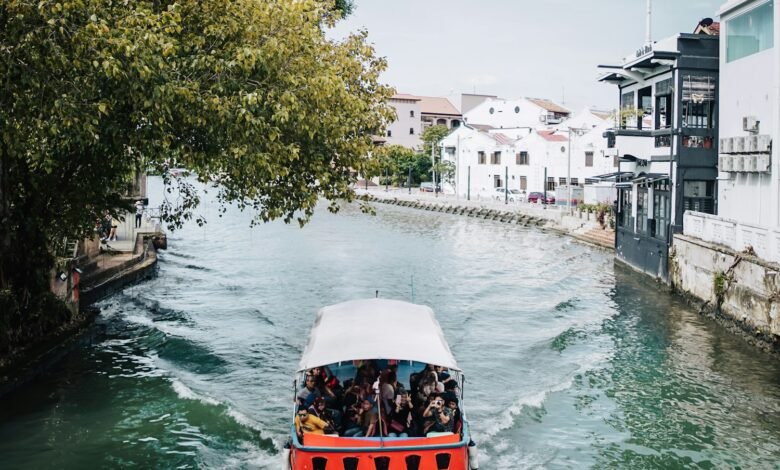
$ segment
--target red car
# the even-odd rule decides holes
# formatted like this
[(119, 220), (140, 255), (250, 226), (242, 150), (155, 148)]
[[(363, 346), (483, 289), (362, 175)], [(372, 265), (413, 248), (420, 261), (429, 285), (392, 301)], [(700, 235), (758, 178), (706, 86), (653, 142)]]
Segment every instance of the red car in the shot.
[(530, 192), (526, 200), (530, 203), (555, 204), (555, 196), (548, 194), (545, 200), (544, 193), (540, 192)]

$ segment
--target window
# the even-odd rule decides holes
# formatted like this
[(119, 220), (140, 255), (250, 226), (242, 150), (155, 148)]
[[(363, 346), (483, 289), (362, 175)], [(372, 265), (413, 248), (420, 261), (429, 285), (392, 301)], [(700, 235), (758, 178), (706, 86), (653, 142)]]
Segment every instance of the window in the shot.
[(711, 214), (714, 214), (714, 181), (684, 181), (683, 186), (683, 202), (684, 210), (689, 210)]
[(502, 186), (504, 186), (500, 175), (495, 175), (493, 176), (494, 182), (494, 188), (504, 187)]
[(483, 151), (478, 151), (478, 164), (486, 164), (486, 159), (485, 152)]
[(672, 78), (656, 83), (655, 116), (655, 129), (661, 129), (670, 127), (672, 124), (672, 117), (673, 105), (672, 101), (673, 95)]
[(414, 115), (414, 110), (410, 110), (410, 117), (414, 117), (415, 113)]
[(409, 134), (412, 135), (414, 135), (414, 128), (410, 128), (409, 130)]
[(449, 146), (444, 148), (445, 152), (449, 157), (454, 157), (456, 152), (456, 147)]
[(519, 106), (516, 106), (514, 109), (514, 111), (516, 114), (520, 112), (520, 110)]
[(490, 109), (489, 107), (489, 112), (491, 115), (494, 114), (495, 110), (492, 106)]
[[(635, 107), (634, 96), (634, 92), (629, 92), (621, 95), (620, 106), (621, 114), (634, 109)], [(636, 127), (636, 119), (630, 116), (621, 116), (620, 123), (620, 129), (632, 128)]]
[(387, 137), (392, 137), (392, 132), (393, 131), (389, 130), (387, 132)]
[(567, 178), (563, 177), (560, 177), (559, 180), (559, 184), (562, 185), (567, 185)]
[(547, 190), (550, 191), (554, 191), (556, 186), (555, 183), (554, 177), (548, 177), (547, 182)]
[(571, 180), (571, 185), (574, 186), (579, 186), (579, 183), (578, 178), (574, 177), (572, 177)]
[(636, 119), (638, 129), (642, 129), (643, 120), (643, 116), (652, 113), (652, 87), (648, 86), (639, 90), (637, 95), (638, 101), (638, 107), (640, 112)]
[(519, 178), (519, 182), (520, 190), (527, 190), (527, 177), (525, 176), (520, 176)]
[(771, 0), (726, 22), (726, 61), (731, 62), (765, 50), (773, 47), (773, 17), (774, 1)]
[(620, 225), (625, 228), (633, 231), (632, 204), (631, 202), (632, 198), (632, 193), (631, 189), (627, 188), (619, 190), (619, 202), (618, 217)]
[(653, 207), (653, 219), (655, 220), (653, 233), (650, 234), (655, 238), (662, 240), (666, 240), (669, 221), (669, 201), (670, 196), (668, 179), (667, 180), (657, 181), (653, 184), (653, 198), (654, 202)]
[(501, 152), (499, 151), (495, 151), (497, 152), (493, 152), (491, 156), (491, 164), (501, 164)]
[(593, 160), (594, 152), (590, 151), (586, 151), (585, 154), (585, 166), (588, 167), (593, 167)]
[(527, 151), (522, 151), (516, 154), (516, 164), (519, 165), (529, 165), (529, 156)]
[(585, 183), (586, 185), (593, 184), (597, 183), (599, 180), (591, 178), (585, 178)]
[(715, 79), (708, 76), (697, 76), (687, 75), (683, 77), (682, 86), (682, 127), (703, 128), (710, 129), (714, 127), (713, 122), (713, 116), (715, 105)]
[(648, 188), (645, 186), (639, 186), (637, 189), (637, 233), (641, 233), (643, 234), (647, 233), (647, 229), (648, 225), (647, 221), (648, 197)]

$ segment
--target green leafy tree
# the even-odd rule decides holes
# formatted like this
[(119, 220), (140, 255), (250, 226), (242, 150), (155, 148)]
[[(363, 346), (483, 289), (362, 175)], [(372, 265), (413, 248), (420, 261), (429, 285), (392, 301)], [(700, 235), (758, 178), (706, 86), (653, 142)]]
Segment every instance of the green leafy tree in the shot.
[(422, 151), (430, 160), (432, 146), (435, 146), (434, 151), (435, 158), (438, 160), (440, 157), (440, 149), (438, 145), (440, 141), (450, 133), (450, 131), (445, 125), (434, 125), (425, 128), (420, 137), (423, 144)]
[[(53, 263), (51, 254), (63, 238), (78, 239), (90, 235), (97, 216), (107, 210), (118, 213), (130, 206), (121, 196), (135, 170), (163, 175), (167, 184), (178, 186), (180, 198), (162, 205), (162, 217), (173, 228), (196, 216), (197, 195), (189, 181), (172, 178), (165, 170), (174, 165), (191, 169), (201, 182), (213, 183), (224, 208), (229, 202), (254, 211), (257, 222), (280, 218), (303, 224), (310, 218), (319, 198), (353, 200), (352, 175), (365, 169), (373, 135), (381, 135), (394, 112), (386, 103), (393, 91), (378, 81), (386, 65), (367, 42), (364, 30), (338, 41), (328, 40), (324, 31), (342, 15), (332, 15), (333, 4), (314, 0), (202, 0), (197, 2), (88, 0), (3, 1), (0, 5), (0, 78), (4, 92), (0, 93), (0, 289), (20, 313), (27, 309), (33, 296), (48, 289), (47, 275)], [(336, 2), (336, 9), (349, 14), (353, 2)]]

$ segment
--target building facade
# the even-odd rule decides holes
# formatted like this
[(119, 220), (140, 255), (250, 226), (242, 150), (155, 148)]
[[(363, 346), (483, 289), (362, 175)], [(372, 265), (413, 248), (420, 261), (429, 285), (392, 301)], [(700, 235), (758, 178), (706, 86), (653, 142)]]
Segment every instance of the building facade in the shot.
[(389, 104), (396, 110), (396, 119), (387, 126), (385, 141), (386, 145), (401, 145), (405, 147), (416, 149), (420, 147), (421, 143), (420, 136), (422, 129), (420, 98), (416, 96), (405, 94), (396, 94), (389, 100)]
[(614, 129), (604, 133), (607, 138), (610, 154), (619, 160), (619, 169), (613, 177), (618, 187), (616, 241), (616, 253), (618, 259), (641, 271), (666, 281), (669, 273), (668, 256), (673, 234), (682, 230), (684, 211), (692, 210), (713, 214), (717, 211), (718, 116), (719, 56), (718, 35), (682, 33), (667, 39), (643, 46), (619, 65), (598, 66), (607, 72), (600, 77), (600, 81), (617, 85), (619, 109)]

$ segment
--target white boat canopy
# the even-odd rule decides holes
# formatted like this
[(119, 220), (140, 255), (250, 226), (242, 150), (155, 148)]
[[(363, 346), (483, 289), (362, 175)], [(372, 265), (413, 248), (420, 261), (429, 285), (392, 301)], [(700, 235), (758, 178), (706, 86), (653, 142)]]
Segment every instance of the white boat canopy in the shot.
[(366, 299), (345, 302), (323, 308), (319, 311), (299, 365), (299, 371), (341, 362), (356, 360), (383, 359), (411, 360), (441, 366), (460, 371), (431, 308), (402, 301), (383, 299)]

